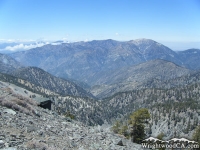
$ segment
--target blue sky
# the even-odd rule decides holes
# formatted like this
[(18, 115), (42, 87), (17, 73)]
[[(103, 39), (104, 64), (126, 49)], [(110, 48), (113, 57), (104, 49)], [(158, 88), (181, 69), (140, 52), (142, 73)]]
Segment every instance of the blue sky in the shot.
[(0, 39), (3, 40), (15, 39), (28, 40), (59, 40), (64, 39), (70, 41), (77, 41), (111, 39), (122, 41), (126, 41), (141, 38), (149, 38), (177, 49), (192, 47), (200, 48), (200, 0), (120, 0), (44, 0), (0, 0)]

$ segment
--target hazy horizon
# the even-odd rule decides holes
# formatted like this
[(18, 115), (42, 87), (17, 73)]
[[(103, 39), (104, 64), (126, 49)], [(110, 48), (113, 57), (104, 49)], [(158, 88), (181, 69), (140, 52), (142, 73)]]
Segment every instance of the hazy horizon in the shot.
[(67, 0), (49, 1), (45, 0), (41, 1), (37, 0), (20, 0), (16, 1), (10, 0), (0, 0), (0, 41), (18, 40), (31, 41), (55, 41), (59, 40), (74, 41), (86, 41), (110, 39), (121, 41), (126, 41), (143, 38), (151, 39), (163, 44), (174, 50), (182, 50), (190, 48), (200, 48), (200, 29), (199, 31), (200, 23), (200, 2), (197, 0), (184, 1), (180, 0), (169, 0), (165, 1), (155, 0), (134, 0), (116, 1), (112, 0), (108, 1), (104, 0), (98, 1), (86, 0), (88, 1), (74, 0), (75, 1)]
[[(8, 53), (12, 52), (21, 51), (32, 49), (32, 48), (41, 47), (48, 44), (57, 45), (55, 42), (60, 41), (67, 42), (65, 43), (82, 42), (80, 41), (67, 41), (62, 39), (54, 41), (50, 41), (40, 40), (42, 41), (36, 40), (18, 40), (10, 39), (9, 41), (1, 40), (0, 41), (0, 53)], [(194, 48), (196, 49), (200, 49), (200, 42), (184, 42), (186, 43), (180, 42), (168, 42), (160, 41), (162, 42), (156, 41), (157, 42), (162, 44), (166, 46), (175, 51), (181, 51)], [(120, 41), (122, 42), (127, 42), (125, 41)], [(130, 39), (133, 40), (137, 40), (135, 39)], [(88, 41), (83, 41), (86, 42), (90, 42)], [(119, 41), (120, 40), (117, 40), (115, 41)], [(116, 40), (114, 39), (113, 39), (111, 40)], [(91, 41), (93, 41), (92, 39)]]

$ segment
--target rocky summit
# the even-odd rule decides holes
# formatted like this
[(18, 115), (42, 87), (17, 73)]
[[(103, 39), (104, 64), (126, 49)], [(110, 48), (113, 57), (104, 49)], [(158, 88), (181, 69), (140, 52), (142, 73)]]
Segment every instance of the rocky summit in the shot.
[(7, 87), (2, 83), (0, 85), (0, 149), (5, 150), (29, 150), (33, 149), (36, 150), (142, 150), (141, 145), (136, 144), (127, 139), (122, 136), (113, 133), (110, 129), (110, 125), (96, 126), (87, 126), (79, 122), (58, 114), (56, 112), (38, 107), (37, 103), (31, 99), (20, 94)]

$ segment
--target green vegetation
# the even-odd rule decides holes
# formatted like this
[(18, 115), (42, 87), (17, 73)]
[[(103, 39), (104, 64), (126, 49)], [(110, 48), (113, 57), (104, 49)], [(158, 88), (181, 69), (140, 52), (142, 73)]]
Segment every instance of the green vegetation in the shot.
[(144, 127), (145, 129), (145, 124), (149, 122), (148, 121), (150, 118), (150, 112), (149, 114), (148, 109), (142, 108), (140, 109), (135, 112), (131, 114), (130, 118), (129, 123), (131, 127), (131, 129), (132, 129), (130, 134), (133, 142), (137, 143), (141, 143), (142, 141), (145, 137), (145, 132)]
[[(165, 134), (161, 132), (161, 133), (157, 135), (157, 137), (159, 140), (163, 140), (164, 135)], [(165, 150), (165, 148), (159, 148), (159, 150)], [(162, 143), (157, 143), (160, 144)]]
[(198, 126), (197, 126), (193, 134), (193, 140), (197, 142), (198, 142), (199, 146), (200, 144), (200, 125)]
[(132, 141), (136, 143), (141, 143), (144, 139), (146, 135), (145, 132), (145, 124), (147, 124), (149, 119), (150, 119), (150, 114), (146, 108), (141, 108), (134, 112), (130, 115), (130, 119), (128, 121), (128, 127), (127, 125), (123, 125), (118, 121), (116, 121), (116, 122), (112, 128), (113, 132), (123, 135), (128, 138), (131, 137)]
[(119, 121), (116, 121), (112, 128), (112, 131), (115, 133), (120, 133), (120, 131), (121, 125)]
[(157, 135), (157, 137), (159, 140), (163, 140), (164, 135), (165, 134), (161, 132), (161, 133)]
[(74, 120), (75, 118), (75, 116), (71, 113), (68, 111), (63, 115), (66, 117), (68, 117)]
[(116, 121), (112, 128), (112, 130), (114, 133), (123, 135), (127, 138), (131, 137), (130, 136), (130, 134), (128, 130), (128, 126), (127, 125), (123, 125), (120, 121)]

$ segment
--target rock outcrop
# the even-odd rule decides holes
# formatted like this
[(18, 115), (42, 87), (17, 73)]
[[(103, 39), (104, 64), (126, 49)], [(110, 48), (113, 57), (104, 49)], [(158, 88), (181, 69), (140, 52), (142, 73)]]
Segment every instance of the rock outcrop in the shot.
[(77, 121), (71, 120), (62, 116), (58, 115), (52, 111), (46, 109), (40, 108), (35, 108), (38, 115), (29, 115), (0, 106), (0, 149), (7, 149), (9, 148), (23, 150), (35, 149), (48, 150), (68, 150), (72, 149), (73, 150), (77, 149), (84, 150), (141, 150), (141, 145), (136, 144), (118, 135), (113, 134), (110, 130), (108, 126), (101, 126), (89, 127)]
[(30, 149), (39, 150), (141, 150), (141, 145), (135, 144), (130, 141), (119, 135), (114, 134), (110, 129), (110, 125), (96, 126), (88, 126), (78, 121), (73, 120), (67, 117), (60, 115), (54, 111), (46, 109), (39, 107), (35, 101), (28, 97), (25, 97), (26, 94), (20, 95), (19, 89), (12, 90), (7, 84), (0, 82), (0, 149), (7, 150), (32, 150)]

